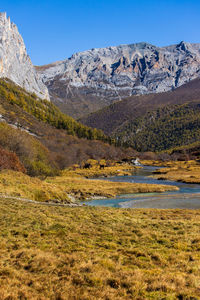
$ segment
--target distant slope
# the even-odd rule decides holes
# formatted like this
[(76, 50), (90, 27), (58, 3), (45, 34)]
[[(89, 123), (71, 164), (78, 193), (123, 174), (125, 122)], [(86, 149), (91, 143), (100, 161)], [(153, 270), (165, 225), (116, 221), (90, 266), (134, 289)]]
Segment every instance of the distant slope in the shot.
[(118, 127), (122, 128), (123, 124), (126, 124), (128, 120), (134, 121), (133, 120), (142, 116), (148, 112), (167, 105), (182, 104), (193, 100), (200, 101), (200, 79), (198, 78), (170, 92), (161, 93), (138, 96), (132, 96), (128, 98), (121, 101), (115, 103), (103, 109), (91, 114), (86, 117), (80, 119), (81, 122), (88, 126), (101, 129), (107, 134), (111, 135), (116, 132)]
[(197, 140), (199, 141), (189, 144), (172, 148), (167, 151), (168, 153), (171, 157), (176, 159), (177, 158), (184, 160), (191, 159), (189, 160), (196, 159), (200, 159), (200, 140)]
[(147, 113), (142, 117), (129, 120), (117, 129), (113, 134), (120, 144), (126, 143), (129, 147), (130, 145), (139, 151), (160, 151), (176, 147), (193, 143), (200, 140), (200, 102), (191, 102), (187, 104), (166, 106)]

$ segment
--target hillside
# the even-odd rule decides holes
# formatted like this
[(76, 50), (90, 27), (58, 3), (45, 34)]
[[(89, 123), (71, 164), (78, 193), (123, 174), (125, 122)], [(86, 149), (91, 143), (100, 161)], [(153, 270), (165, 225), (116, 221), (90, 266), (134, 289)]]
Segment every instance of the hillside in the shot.
[(195, 79), (184, 85), (170, 92), (129, 97), (121, 101), (115, 103), (103, 109), (91, 114), (86, 117), (80, 119), (83, 123), (94, 128), (102, 129), (105, 133), (110, 135), (117, 130), (118, 127), (121, 126), (129, 120), (133, 120), (134, 118), (138, 118), (142, 116), (148, 112), (167, 105), (182, 104), (193, 100), (200, 101), (200, 79)]
[[(101, 132), (87, 127), (75, 121), (71, 118), (61, 113), (53, 104), (48, 101), (37, 101), (35, 95), (26, 92), (8, 80), (0, 79), (0, 144), (5, 150), (14, 152), (18, 157), (27, 170), (30, 175), (38, 175), (43, 174), (50, 175), (57, 169), (62, 169), (73, 164), (82, 162), (90, 158), (97, 159), (105, 158), (106, 159), (119, 159), (128, 156), (133, 156), (135, 152), (131, 149), (127, 149), (117, 148), (102, 141), (108, 139)], [(101, 140), (94, 140), (98, 138)]]
[(78, 136), (79, 138), (96, 139), (107, 141), (107, 137), (99, 130), (89, 128), (76, 121), (72, 118), (64, 114), (52, 103), (48, 101), (44, 100), (38, 101), (36, 94), (29, 94), (24, 90), (13, 84), (11, 81), (3, 79), (4, 80), (0, 80), (0, 95), (4, 101), (7, 101), (12, 104), (15, 104), (22, 108), (23, 110), (37, 118), (39, 120), (49, 124), (56, 128), (66, 130), (67, 133), (71, 135)]
[(47, 65), (35, 68), (41, 78), (48, 88), (51, 100), (65, 112), (75, 118), (79, 118), (115, 102), (130, 96), (137, 95), (170, 91), (200, 76), (200, 44), (192, 44), (184, 42), (174, 45), (161, 48), (147, 43), (141, 43), (96, 49), (73, 54), (70, 58)]
[(200, 142), (199, 140), (195, 142), (190, 144), (185, 145), (172, 148), (167, 151), (169, 155), (173, 158), (173, 157), (177, 158), (178, 157), (183, 160), (192, 159), (197, 159), (197, 157), (199, 161), (200, 157)]
[(199, 102), (191, 102), (188, 104), (166, 106), (147, 113), (142, 117), (133, 119), (128, 121), (121, 126), (112, 134), (121, 144), (125, 143), (128, 145), (133, 147), (139, 151), (160, 151), (172, 148), (178, 146), (190, 144), (200, 140), (200, 106)]

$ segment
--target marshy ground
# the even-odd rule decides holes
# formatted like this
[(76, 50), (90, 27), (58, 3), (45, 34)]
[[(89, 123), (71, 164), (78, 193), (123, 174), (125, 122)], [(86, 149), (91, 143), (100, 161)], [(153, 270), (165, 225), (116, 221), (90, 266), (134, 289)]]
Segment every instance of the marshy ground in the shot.
[(155, 173), (154, 178), (168, 180), (177, 181), (186, 183), (190, 183), (199, 184), (200, 182), (200, 162), (198, 161), (179, 161), (175, 162), (169, 162), (164, 164), (165, 168), (162, 168), (153, 172)]
[(22, 173), (13, 171), (7, 171), (5, 170), (0, 173), (0, 193), (17, 197), (22, 197), (38, 201), (62, 203), (71, 203), (73, 198), (75, 202), (96, 197), (113, 197), (120, 194), (155, 192), (160, 192), (177, 190), (178, 188), (174, 186), (155, 184), (132, 183), (122, 182), (113, 182), (102, 180), (97, 181), (88, 179), (89, 178), (122, 175), (130, 175), (134, 168), (134, 167), (127, 164), (122, 165), (115, 165), (101, 170), (98, 166), (94, 166), (88, 170), (79, 168), (66, 170), (61, 173), (60, 176), (48, 177), (42, 180), (38, 178), (34, 178)]

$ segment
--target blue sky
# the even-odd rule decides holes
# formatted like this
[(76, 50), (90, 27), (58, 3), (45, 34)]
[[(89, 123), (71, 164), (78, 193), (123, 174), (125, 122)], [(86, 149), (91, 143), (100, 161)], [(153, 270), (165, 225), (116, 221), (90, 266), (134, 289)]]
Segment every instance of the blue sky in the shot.
[(18, 28), (24, 39), (27, 49), (32, 61), (36, 65), (40, 65), (63, 59), (70, 57), (73, 53), (90, 49), (129, 43), (134, 43), (144, 41), (160, 46), (178, 43), (183, 40), (189, 42), (200, 42), (200, 0), (132, 0), (83, 0), (67, 1), (59, 0), (55, 1), (31, 0), (1, 0), (0, 7), (0, 11), (6, 11)]

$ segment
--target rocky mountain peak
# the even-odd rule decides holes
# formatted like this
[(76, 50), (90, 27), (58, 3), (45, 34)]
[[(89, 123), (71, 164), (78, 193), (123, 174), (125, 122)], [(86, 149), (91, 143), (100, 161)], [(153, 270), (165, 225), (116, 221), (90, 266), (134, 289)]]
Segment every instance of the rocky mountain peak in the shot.
[(23, 88), (32, 93), (34, 92), (37, 96), (43, 99), (49, 99), (48, 90), (36, 72), (26, 51), (26, 47), (22, 38), (18, 31), (17, 26), (11, 22), (9, 16), (8, 19), (5, 12), (0, 13), (0, 77), (8, 78)]
[[(52, 100), (62, 108), (66, 107), (65, 111), (75, 116), (79, 109), (78, 116), (88, 113), (95, 109), (102, 107), (116, 101), (132, 95), (136, 95), (169, 91), (182, 85), (187, 82), (200, 76), (200, 44), (191, 44), (182, 41), (178, 44), (165, 47), (158, 47), (144, 42), (140, 43), (103, 48), (90, 50), (74, 54), (69, 59), (38, 68), (38, 72), (49, 89)], [(74, 114), (71, 109), (73, 105)]]

